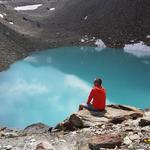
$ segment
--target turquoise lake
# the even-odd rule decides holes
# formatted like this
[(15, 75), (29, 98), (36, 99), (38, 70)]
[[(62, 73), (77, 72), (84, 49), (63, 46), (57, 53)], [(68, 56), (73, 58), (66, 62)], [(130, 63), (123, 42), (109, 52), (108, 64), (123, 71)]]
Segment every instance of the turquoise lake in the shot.
[(140, 108), (145, 108), (150, 106), (150, 56), (138, 57), (128, 53), (126, 53), (121, 49), (105, 49), (101, 50), (94, 48), (64, 47), (62, 48), (52, 49), (40, 52), (32, 53), (30, 56), (11, 65), (7, 71), (0, 72), (0, 126), (5, 126), (22, 128), (33, 123), (42, 122), (52, 126), (65, 119), (71, 113), (78, 110), (78, 105), (81, 103), (86, 102), (89, 92), (92, 86), (93, 80), (96, 77), (101, 77), (103, 80), (103, 85), (107, 91), (107, 104), (111, 103), (115, 103), (131, 105)]

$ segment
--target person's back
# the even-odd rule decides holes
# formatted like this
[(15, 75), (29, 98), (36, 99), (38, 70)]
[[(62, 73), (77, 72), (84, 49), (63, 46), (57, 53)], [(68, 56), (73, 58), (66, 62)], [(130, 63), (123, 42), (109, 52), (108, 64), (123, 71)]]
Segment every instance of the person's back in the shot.
[(106, 104), (106, 92), (104, 88), (102, 86), (102, 80), (99, 78), (98, 78), (94, 80), (94, 86), (91, 91), (88, 98), (87, 103), (88, 104), (83, 104), (79, 106), (79, 110), (83, 110), (81, 109), (86, 108), (90, 110), (105, 110)]
[(103, 110), (105, 109), (106, 101), (106, 92), (104, 88), (100, 86), (94, 86), (92, 90), (92, 94), (91, 92), (92, 96), (93, 100), (92, 98), (92, 104), (94, 109)]

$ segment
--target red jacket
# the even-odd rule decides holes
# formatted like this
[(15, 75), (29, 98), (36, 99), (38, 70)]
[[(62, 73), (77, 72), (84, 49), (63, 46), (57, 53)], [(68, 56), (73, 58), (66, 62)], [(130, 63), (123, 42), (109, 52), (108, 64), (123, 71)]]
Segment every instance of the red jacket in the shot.
[(87, 104), (90, 104), (92, 101), (92, 104), (95, 110), (96, 109), (100, 109), (98, 110), (105, 109), (106, 103), (106, 92), (104, 88), (99, 86), (94, 86), (90, 93), (89, 98), (88, 96)]

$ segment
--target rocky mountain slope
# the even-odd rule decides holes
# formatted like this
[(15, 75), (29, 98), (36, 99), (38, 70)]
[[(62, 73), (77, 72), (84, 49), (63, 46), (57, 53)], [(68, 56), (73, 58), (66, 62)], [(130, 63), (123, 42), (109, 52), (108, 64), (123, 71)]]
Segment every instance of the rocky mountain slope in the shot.
[(83, 110), (75, 113), (61, 123), (60, 123), (54, 128), (49, 127), (41, 123), (31, 125), (22, 130), (9, 129), (5, 127), (0, 128), (0, 149), (5, 150), (43, 150), (41, 149), (50, 150), (106, 150), (110, 149), (123, 150), (150, 150), (150, 144), (149, 140), (150, 136), (150, 109), (142, 110), (137, 109), (133, 107), (121, 105), (108, 105), (105, 111), (101, 112), (91, 112), (87, 110)]
[[(107, 47), (118, 47), (116, 48), (124, 47), (125, 44), (130, 43), (141, 41), (150, 46), (150, 38), (147, 36), (150, 35), (150, 26), (149, 28), (150, 20), (150, 1), (146, 0), (133, 0), (135, 1), (127, 0), (108, 0), (110, 1), (102, 0), (34, 0), (4, 0), (0, 2), (0, 66), (0, 70), (7, 68), (9, 64), (13, 63), (14, 61), (23, 57), (27, 55), (29, 51), (40, 50), (48, 48), (55, 47), (73, 45), (94, 45), (96, 39), (100, 39), (104, 42)], [(19, 6), (32, 5), (34, 4), (40, 4), (41, 6), (36, 9), (32, 10), (25, 10), (23, 11), (15, 8)]]

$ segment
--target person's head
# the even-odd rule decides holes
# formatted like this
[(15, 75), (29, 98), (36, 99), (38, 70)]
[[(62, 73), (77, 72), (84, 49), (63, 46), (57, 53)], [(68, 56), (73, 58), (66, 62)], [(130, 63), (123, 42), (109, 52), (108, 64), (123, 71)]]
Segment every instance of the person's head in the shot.
[(97, 77), (94, 81), (94, 85), (97, 86), (101, 86), (102, 84), (102, 79), (98, 78)]

